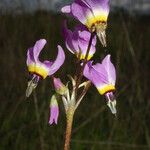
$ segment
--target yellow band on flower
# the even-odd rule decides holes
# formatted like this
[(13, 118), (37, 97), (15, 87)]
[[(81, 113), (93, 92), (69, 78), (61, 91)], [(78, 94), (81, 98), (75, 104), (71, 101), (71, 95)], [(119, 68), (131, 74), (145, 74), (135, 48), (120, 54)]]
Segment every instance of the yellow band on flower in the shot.
[(32, 65), (28, 65), (28, 71), (32, 73), (38, 74), (38, 75), (42, 76), (43, 80), (44, 79), (46, 78), (48, 74), (48, 70), (43, 66), (38, 65), (34, 64), (30, 64)]
[(110, 84), (111, 85), (105, 85), (101, 87), (99, 87), (97, 88), (100, 94), (102, 95), (109, 91), (111, 91), (115, 90), (115, 87), (114, 86)]
[(102, 12), (98, 12), (98, 14), (94, 16), (88, 15), (87, 18), (86, 25), (90, 30), (92, 26), (93, 25), (99, 22), (107, 22), (108, 14), (106, 12), (100, 11)]
[[(81, 54), (80, 56), (80, 60), (81, 60), (85, 59), (85, 55)], [(87, 58), (87, 60), (89, 60), (94, 56), (90, 54), (89, 54)], [(78, 54), (77, 57), (79, 57)]]

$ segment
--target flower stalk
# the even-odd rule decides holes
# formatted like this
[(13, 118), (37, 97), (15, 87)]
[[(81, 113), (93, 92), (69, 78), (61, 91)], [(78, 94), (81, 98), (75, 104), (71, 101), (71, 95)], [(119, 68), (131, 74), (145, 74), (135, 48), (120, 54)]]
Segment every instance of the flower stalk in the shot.
[[(88, 60), (87, 60), (90, 50), (92, 43), (93, 38), (95, 34), (96, 33), (91, 33), (90, 39), (88, 45), (85, 57), (84, 61), (82, 66), (80, 66), (80, 73), (75, 77), (77, 77), (76, 82), (77, 80), (76, 87), (76, 93), (77, 95), (77, 90), (79, 85), (80, 85), (81, 80), (83, 76), (83, 71), (86, 64)], [(77, 73), (78, 73), (78, 72), (77, 71)]]
[(64, 150), (69, 150), (70, 148), (70, 144), (72, 129), (73, 120), (74, 114), (74, 108), (72, 107), (70, 107), (67, 112), (66, 117), (66, 123), (67, 123), (66, 127), (65, 142), (64, 146)]

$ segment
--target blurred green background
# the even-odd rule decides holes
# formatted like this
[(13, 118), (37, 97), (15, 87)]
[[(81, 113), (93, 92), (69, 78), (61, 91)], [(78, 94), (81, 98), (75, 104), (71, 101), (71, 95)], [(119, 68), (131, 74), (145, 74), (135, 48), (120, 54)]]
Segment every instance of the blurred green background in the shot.
[[(58, 125), (48, 125), (49, 113), (49, 101), (54, 91), (50, 77), (43, 81), (37, 86), (36, 93), (37, 103), (34, 101), (33, 94), (27, 99), (25, 97), (25, 92), (27, 85), (28, 77), (28, 73), (26, 65), (26, 58), (27, 48), (33, 46), (36, 40), (43, 38), (47, 39), (48, 43), (40, 55), (41, 60), (48, 59), (55, 59), (57, 52), (57, 44), (61, 44), (64, 49), (67, 57), (65, 63), (61, 69), (56, 73), (56, 77), (60, 77), (64, 83), (68, 81), (67, 74), (73, 74), (75, 71), (75, 57), (66, 49), (63, 37), (61, 33), (63, 20), (68, 19), (68, 26), (73, 29), (73, 26), (79, 22), (60, 14), (56, 14), (44, 12), (38, 12), (29, 16), (30, 14), (13, 16), (14, 15), (0, 15), (0, 70), (1, 68), (0, 81), (0, 150), (63, 150), (65, 127), (65, 112), (61, 100), (59, 101), (60, 113)], [(117, 71), (117, 89), (116, 93), (117, 102), (118, 116), (116, 119), (107, 107), (104, 97), (100, 96), (94, 86), (91, 87), (75, 114), (73, 126), (73, 131), (71, 145), (71, 150), (146, 150), (150, 149), (150, 96), (149, 91), (150, 79), (149, 81), (150, 73), (149, 69), (150, 61), (150, 46), (149, 42), (150, 38), (150, 20), (149, 16), (130, 16), (120, 11), (110, 15), (108, 23), (107, 36), (108, 45), (107, 49), (103, 48), (98, 40), (97, 45), (97, 50), (93, 59), (97, 62), (101, 60), (108, 53), (112, 53), (112, 60), (116, 67)], [(38, 112), (35, 110), (38, 105)]]

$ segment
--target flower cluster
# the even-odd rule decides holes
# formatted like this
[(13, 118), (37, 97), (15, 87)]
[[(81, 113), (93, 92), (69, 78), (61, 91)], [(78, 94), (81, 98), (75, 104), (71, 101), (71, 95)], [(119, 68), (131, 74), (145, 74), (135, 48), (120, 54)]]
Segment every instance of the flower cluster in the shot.
[[(53, 75), (62, 65), (65, 59), (65, 55), (62, 47), (58, 45), (58, 54), (55, 61), (50, 61), (46, 60), (42, 62), (39, 59), (39, 55), (41, 51), (46, 43), (46, 39), (41, 39), (36, 42), (34, 46), (28, 49), (27, 56), (27, 65), (31, 78), (28, 84), (26, 92), (26, 96), (29, 97), (32, 92), (38, 84), (39, 80), (44, 79), (48, 76), (52, 76), (55, 92), (50, 101), (50, 113), (49, 124), (53, 123), (57, 124), (59, 113), (58, 100), (62, 99), (65, 109), (68, 121), (71, 113), (72, 115), (76, 109), (87, 92), (91, 83), (95, 86), (100, 94), (106, 97), (107, 104), (113, 114), (116, 114), (116, 102), (115, 97), (112, 93), (115, 91), (116, 75), (116, 71), (114, 66), (110, 59), (111, 55), (109, 54), (99, 63), (94, 64), (94, 61), (91, 59), (96, 52), (96, 42), (97, 35), (103, 47), (106, 47), (106, 33), (107, 21), (109, 13), (109, 0), (76, 0), (70, 5), (64, 6), (61, 10), (63, 13), (67, 13), (77, 19), (81, 23), (74, 28), (74, 32), (67, 28), (67, 21), (64, 21), (63, 28), (63, 34), (66, 46), (69, 51), (76, 56), (77, 60), (84, 60), (82, 61), (76, 61), (79, 63), (77, 67), (81, 69), (77, 69), (76, 73), (73, 77), (69, 75), (72, 85), (72, 89), (70, 91), (68, 84), (63, 84), (61, 80)], [(82, 92), (77, 93), (80, 88), (83, 88)], [(86, 81), (81, 81), (86, 79)]]

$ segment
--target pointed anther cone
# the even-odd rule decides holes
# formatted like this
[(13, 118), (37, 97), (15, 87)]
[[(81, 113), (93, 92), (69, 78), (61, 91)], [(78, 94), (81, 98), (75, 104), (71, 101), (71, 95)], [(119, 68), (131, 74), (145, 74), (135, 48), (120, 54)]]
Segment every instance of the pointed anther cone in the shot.
[(40, 77), (36, 75), (33, 75), (32, 79), (29, 81), (28, 80), (28, 85), (26, 91), (26, 97), (29, 97), (33, 91), (37, 86), (40, 79)]
[(114, 113), (115, 117), (117, 113), (116, 106), (116, 100), (112, 92), (107, 92), (105, 95), (107, 101), (107, 105), (110, 109), (113, 115)]
[(99, 23), (95, 26), (96, 32), (96, 33), (100, 41), (104, 48), (105, 47), (107, 46), (106, 39), (106, 33), (107, 23)]

